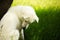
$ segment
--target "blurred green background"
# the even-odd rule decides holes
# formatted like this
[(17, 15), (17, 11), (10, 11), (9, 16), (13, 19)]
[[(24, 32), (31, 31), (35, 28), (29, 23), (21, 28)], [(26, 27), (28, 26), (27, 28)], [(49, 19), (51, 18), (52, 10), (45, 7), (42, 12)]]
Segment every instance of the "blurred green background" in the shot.
[(25, 5), (32, 6), (36, 12), (37, 16), (38, 14), (39, 19), (39, 23), (33, 22), (35, 23), (30, 24), (29, 28), (25, 30), (25, 40), (60, 40), (60, 0), (14, 0), (12, 4), (12, 6), (23, 5)]

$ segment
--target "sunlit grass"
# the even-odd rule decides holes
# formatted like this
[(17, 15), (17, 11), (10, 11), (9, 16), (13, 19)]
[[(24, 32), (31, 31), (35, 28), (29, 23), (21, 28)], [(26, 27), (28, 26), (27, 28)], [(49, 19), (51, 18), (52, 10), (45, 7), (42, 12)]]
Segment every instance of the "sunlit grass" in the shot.
[(60, 7), (60, 0), (14, 0), (12, 6), (21, 5), (27, 5), (31, 6), (36, 7), (37, 10), (38, 8), (38, 7), (42, 9), (46, 8), (44, 9), (46, 9), (50, 7), (54, 7), (55, 8)]

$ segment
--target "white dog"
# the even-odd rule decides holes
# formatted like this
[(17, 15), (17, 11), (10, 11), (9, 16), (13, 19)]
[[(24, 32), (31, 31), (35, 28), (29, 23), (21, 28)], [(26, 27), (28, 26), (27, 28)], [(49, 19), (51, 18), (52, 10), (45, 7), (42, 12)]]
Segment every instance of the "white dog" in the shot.
[(33, 22), (35, 21), (39, 22), (37, 21), (39, 20), (33, 8), (29, 6), (14, 6), (16, 7), (11, 7), (3, 17), (1, 20), (0, 25), (0, 40), (18, 40), (19, 38), (19, 33), (20, 35), (19, 30), (22, 32), (23, 40), (24, 40), (23, 29), (24, 27), (28, 28), (28, 25)]

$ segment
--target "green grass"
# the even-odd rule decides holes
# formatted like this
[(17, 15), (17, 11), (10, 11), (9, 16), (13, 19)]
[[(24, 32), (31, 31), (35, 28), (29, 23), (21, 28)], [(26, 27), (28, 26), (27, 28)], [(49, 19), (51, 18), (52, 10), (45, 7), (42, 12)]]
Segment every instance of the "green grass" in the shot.
[(13, 4), (12, 5), (12, 6), (23, 5), (28, 5), (32, 6), (35, 10), (37, 15), (38, 15), (39, 19), (39, 23), (33, 22), (35, 23), (30, 24), (29, 28), (25, 30), (25, 40), (60, 40), (60, 1), (58, 0), (45, 0), (47, 1), (41, 0), (24, 0), (26, 1), (22, 0), (17, 0), (19, 1), (14, 0)]
[(56, 10), (55, 10), (51, 8), (47, 9), (49, 10), (42, 9), (36, 10), (36, 12), (39, 18), (40, 19), (38, 24), (35, 22), (29, 25), (31, 26), (26, 30), (25, 31), (25, 39), (28, 40), (60, 40), (59, 36), (60, 38), (60, 9), (56, 8)]

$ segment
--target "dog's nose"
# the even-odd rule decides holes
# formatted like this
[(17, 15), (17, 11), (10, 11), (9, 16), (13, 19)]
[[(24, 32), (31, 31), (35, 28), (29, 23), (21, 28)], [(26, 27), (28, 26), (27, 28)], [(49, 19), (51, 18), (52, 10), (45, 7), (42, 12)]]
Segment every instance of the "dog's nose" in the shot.
[(23, 28), (27, 26), (28, 23), (29, 25), (28, 21), (23, 20), (25, 21), (22, 22), (22, 26)]
[(29, 22), (24, 20), (22, 23), (22, 27), (23, 29), (27, 29), (29, 25)]

